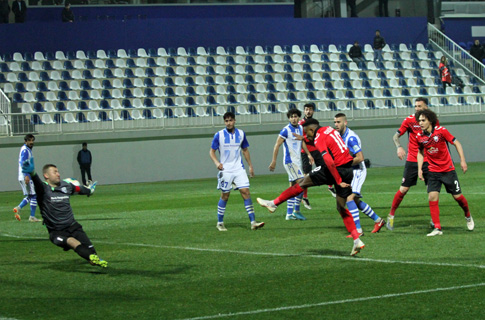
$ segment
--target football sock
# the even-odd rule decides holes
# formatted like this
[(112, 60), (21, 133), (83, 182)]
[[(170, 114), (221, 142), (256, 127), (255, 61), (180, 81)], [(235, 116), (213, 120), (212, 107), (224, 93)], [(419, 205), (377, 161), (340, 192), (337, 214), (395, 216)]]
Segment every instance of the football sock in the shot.
[(19, 205), (19, 206), (21, 209), (26, 206), (29, 202), (29, 198), (27, 197), (25, 197), (21, 202)]
[(289, 200), (288, 198), (287, 205), (287, 215), (291, 215), (293, 213), (294, 207), (295, 202), (296, 198), (290, 198)]
[(308, 198), (308, 191), (307, 190), (309, 189), (305, 189), (303, 192), (303, 198)]
[(375, 221), (376, 221), (380, 218), (379, 217), (368, 204), (362, 201), (360, 201), (357, 205), (360, 210), (369, 217)]
[(36, 197), (35, 195), (31, 197), (30, 204), (31, 211), (30, 215), (31, 217), (35, 217), (35, 213), (37, 206), (37, 202)]
[(345, 207), (340, 213), (343, 220), (344, 224), (354, 240), (359, 238), (359, 233), (357, 232), (355, 224), (351, 214)]
[(244, 200), (244, 205), (248, 214), (249, 218), (251, 222), (255, 221), (254, 207), (252, 202), (251, 198)]
[(218, 222), (221, 223), (223, 222), (224, 215), (227, 203), (228, 202), (221, 199), (219, 199), (218, 205), (218, 209), (217, 213), (218, 215)]
[(79, 244), (74, 250), (78, 255), (85, 259), (89, 261), (89, 256), (96, 253), (93, 247), (91, 247), (91, 248), (83, 244)]
[(358, 230), (362, 229), (361, 226), (360, 222), (359, 211), (356, 204), (353, 200), (349, 201), (348, 200), (347, 205), (348, 209), (350, 212), (354, 221), (355, 225)]
[(431, 216), (433, 223), (437, 229), (441, 229), (439, 214), (440, 214), (439, 208), (438, 201), (429, 201), (430, 210)]
[(462, 195), (458, 198), (454, 198), (458, 203), (463, 210), (465, 214), (465, 217), (469, 218), (470, 216), (470, 214), (467, 199), (463, 196), (465, 195)]
[(399, 206), (403, 199), (405, 195), (405, 193), (401, 193), (401, 192), (402, 191), (398, 190), (395, 195), (392, 203), (391, 210), (389, 214), (389, 215), (394, 216), (395, 212)]
[(293, 199), (295, 200), (294, 207), (294, 211), (299, 212), (300, 210), (300, 206), (303, 195), (303, 192), (301, 193)]
[(274, 204), (277, 206), (291, 198), (292, 198), (298, 195), (304, 191), (305, 190), (301, 188), (299, 184), (295, 184), (284, 191), (274, 200)]

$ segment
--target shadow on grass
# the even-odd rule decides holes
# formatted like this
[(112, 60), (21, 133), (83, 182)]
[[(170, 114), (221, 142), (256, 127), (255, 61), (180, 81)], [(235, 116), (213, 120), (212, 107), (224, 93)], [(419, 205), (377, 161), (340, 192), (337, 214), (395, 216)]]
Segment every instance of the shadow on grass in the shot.
[(80, 218), (82, 219), (77, 219), (75, 220), (82, 221), (100, 221), (107, 220), (105, 221), (114, 220), (121, 220), (124, 218), (88, 218), (84, 219)]
[[(349, 255), (347, 250), (345, 251), (341, 251), (326, 249), (314, 249), (310, 250), (307, 250), (308, 255), (325, 256), (347, 256)], [(306, 254), (301, 254), (304, 255)]]

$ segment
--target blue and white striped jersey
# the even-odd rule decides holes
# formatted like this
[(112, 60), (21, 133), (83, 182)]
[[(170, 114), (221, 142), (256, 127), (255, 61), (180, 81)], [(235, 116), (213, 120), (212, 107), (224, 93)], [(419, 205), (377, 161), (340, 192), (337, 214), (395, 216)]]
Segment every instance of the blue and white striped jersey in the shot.
[(23, 181), (26, 175), (29, 175), (22, 172), (22, 164), (25, 160), (29, 159), (33, 156), (32, 151), (25, 143), (21, 148), (20, 150), (19, 157), (19, 164), (18, 177), (19, 181)]
[(214, 150), (219, 150), (220, 157), (219, 161), (223, 164), (224, 172), (234, 172), (244, 168), (244, 166), (241, 155), (241, 150), (250, 146), (246, 138), (245, 132), (243, 130), (235, 128), (233, 133), (228, 132), (226, 128), (217, 132), (214, 136), (211, 147)]
[[(362, 151), (361, 145), (361, 141), (358, 135), (352, 130), (347, 127), (346, 130), (342, 136), (342, 138), (347, 146), (352, 156), (356, 156), (354, 155), (361, 151)], [(364, 163), (363, 161), (358, 165), (354, 166), (354, 169), (366, 170), (366, 168)]]
[(294, 126), (290, 123), (283, 128), (280, 132), (279, 136), (285, 140), (283, 144), (284, 149), (283, 164), (294, 163), (301, 167), (301, 155), (302, 141), (296, 139), (293, 133), (303, 136), (303, 127), (300, 125)]

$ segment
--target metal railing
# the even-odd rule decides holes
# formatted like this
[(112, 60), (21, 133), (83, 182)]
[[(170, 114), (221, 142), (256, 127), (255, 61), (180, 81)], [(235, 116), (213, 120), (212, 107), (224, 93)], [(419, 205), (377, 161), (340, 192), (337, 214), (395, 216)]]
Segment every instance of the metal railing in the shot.
[(11, 115), (10, 117), (11, 109), (11, 104), (10, 100), (5, 94), (1, 89), (0, 92), (0, 135), (12, 136), (11, 123)]
[(484, 73), (485, 65), (480, 61), (471, 56), (468, 52), (444, 34), (432, 24), (428, 24), (428, 36), (429, 42), (444, 52), (445, 56), (450, 60), (454, 61), (455, 66), (458, 65), (469, 73), (476, 76), (478, 80), (485, 84)]
[[(97, 132), (115, 132), (139, 130), (152, 130), (185, 128), (210, 127), (223, 125), (222, 113), (228, 110), (227, 105), (205, 105), (200, 107), (204, 109), (204, 113), (186, 115), (186, 107), (160, 107), (68, 111), (25, 113), (9, 113), (3, 114), (9, 119), (8, 130), (0, 124), (0, 135), (22, 135), (27, 133), (46, 134), (59, 134)], [(239, 104), (230, 108), (237, 116), (238, 125), (260, 125), (287, 122), (286, 111), (293, 106), (303, 111), (303, 104), (312, 103), (318, 107), (314, 117), (323, 122), (331, 121), (336, 113), (344, 111), (349, 119), (358, 120), (392, 119), (403, 118), (414, 112), (414, 101), (417, 96), (404, 96), (402, 97), (390, 97), (347, 99), (318, 100), (279, 103), (269, 102), (254, 104)], [(481, 114), (485, 113), (483, 94), (468, 93), (457, 95), (427, 95), (430, 107), (439, 115), (450, 115)], [(84, 119), (89, 119), (89, 112), (97, 118), (93, 121), (81, 122), (75, 121), (76, 114), (82, 113)], [(50, 115), (51, 123), (37, 124), (31, 120), (36, 116), (41, 121), (43, 115)], [(150, 119), (136, 119), (135, 114), (143, 114), (144, 110), (149, 110), (154, 117)], [(102, 121), (98, 119), (99, 112), (106, 112), (107, 121)], [(133, 120), (123, 120), (123, 112)], [(443, 104), (442, 98), (447, 98), (448, 104)], [(69, 113), (71, 121), (66, 121)], [(253, 111), (249, 106), (254, 106)]]

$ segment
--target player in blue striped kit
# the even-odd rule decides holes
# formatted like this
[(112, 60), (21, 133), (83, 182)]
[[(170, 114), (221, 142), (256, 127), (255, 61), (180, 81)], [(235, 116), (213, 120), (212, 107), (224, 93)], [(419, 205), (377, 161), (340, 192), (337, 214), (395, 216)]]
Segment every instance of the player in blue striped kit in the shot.
[(19, 155), (18, 178), (20, 184), (24, 195), (25, 196), (18, 206), (16, 206), (13, 210), (16, 219), (19, 221), (21, 220), (20, 213), (21, 209), (30, 203), (30, 213), (29, 222), (40, 222), (41, 220), (35, 217), (35, 213), (37, 206), (37, 199), (36, 194), (32, 180), (30, 175), (22, 172), (22, 164), (27, 160), (31, 159), (33, 156), (32, 150), (34, 145), (35, 137), (33, 134), (27, 134), (24, 138), (24, 145), (21, 147)]
[[(227, 231), (223, 221), (226, 207), (229, 196), (232, 189), (239, 190), (244, 201), (244, 205), (249, 217), (251, 224), (251, 229), (254, 230), (264, 227), (264, 222), (256, 222), (255, 218), (254, 209), (249, 190), (249, 180), (241, 156), (241, 151), (247, 163), (248, 163), (250, 176), (254, 177), (254, 170), (251, 161), (248, 147), (250, 147), (243, 130), (235, 128), (235, 115), (231, 112), (226, 112), (223, 116), (226, 128), (217, 132), (214, 136), (210, 151), (210, 157), (219, 171), (218, 176), (218, 184), (217, 188), (221, 191), (221, 195), (218, 205), (218, 221), (216, 226), (219, 231)], [(220, 160), (216, 157), (216, 150), (219, 150)]]
[(360, 223), (359, 210), (361, 211), (369, 217), (374, 220), (375, 224), (372, 233), (379, 232), (382, 227), (385, 223), (384, 219), (380, 218), (367, 203), (362, 201), (361, 189), (365, 180), (367, 172), (365, 164), (359, 136), (352, 130), (347, 127), (347, 119), (345, 113), (337, 113), (334, 118), (334, 123), (335, 129), (339, 132), (353, 157), (361, 161), (354, 168), (353, 172), (354, 176), (351, 183), (352, 189), (351, 199), (355, 202), (347, 202), (348, 208), (351, 213), (358, 232), (362, 235), (363, 231)]
[[(308, 157), (310, 165), (314, 163), (314, 160), (306, 146), (305, 142), (301, 139), (297, 139), (295, 135), (299, 136), (303, 136), (303, 127), (299, 123), (301, 115), (301, 111), (297, 109), (291, 109), (287, 112), (287, 116), (290, 122), (280, 132), (274, 147), (272, 161), (269, 166), (270, 172), (275, 170), (279, 149), (283, 144), (283, 164), (288, 174), (290, 186), (292, 186), (298, 182), (304, 176), (302, 168), (301, 151), (303, 148)], [(301, 194), (293, 198), (287, 199), (287, 211), (286, 220), (307, 220), (300, 212), (300, 204), (304, 193)]]

